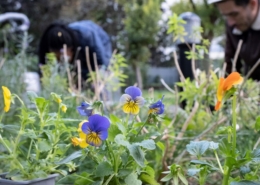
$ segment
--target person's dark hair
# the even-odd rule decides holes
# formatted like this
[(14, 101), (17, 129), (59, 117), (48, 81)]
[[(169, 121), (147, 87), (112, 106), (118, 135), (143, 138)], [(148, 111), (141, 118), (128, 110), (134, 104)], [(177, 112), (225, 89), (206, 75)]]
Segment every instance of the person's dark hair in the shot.
[[(237, 6), (245, 6), (249, 4), (250, 0), (233, 0)], [(216, 4), (228, 1), (231, 1), (229, 0), (221, 0), (223, 1), (216, 2)], [(259, 3), (259, 0), (258, 1)]]
[(245, 6), (249, 4), (250, 0), (234, 0), (236, 5), (239, 6)]
[(58, 50), (62, 49), (65, 43), (68, 48), (72, 48), (73, 53), (75, 54), (75, 52), (78, 46), (78, 40), (76, 36), (74, 31), (67, 26), (67, 25), (63, 23), (58, 23), (56, 22), (49, 25), (44, 32), (40, 40), (39, 45), (38, 51), (39, 61), (40, 64), (44, 64), (46, 63), (45, 58), (46, 53), (50, 52), (50, 50)]

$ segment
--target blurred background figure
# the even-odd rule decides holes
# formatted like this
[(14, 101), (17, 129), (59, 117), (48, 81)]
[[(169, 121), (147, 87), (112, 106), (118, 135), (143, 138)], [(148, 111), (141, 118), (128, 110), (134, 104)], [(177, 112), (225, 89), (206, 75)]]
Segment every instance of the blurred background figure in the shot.
[[(46, 53), (54, 53), (58, 61), (62, 61), (65, 53), (69, 63), (76, 66), (76, 60), (80, 60), (81, 64), (81, 74), (83, 79), (86, 80), (89, 72), (87, 65), (87, 56), (89, 56), (89, 60), (93, 71), (95, 70), (94, 61), (96, 61), (99, 67), (101, 66), (108, 67), (110, 59), (112, 55), (112, 50), (111, 41), (109, 36), (100, 26), (89, 20), (83, 20), (68, 24), (68, 25), (61, 22), (55, 22), (49, 25), (43, 33), (41, 37), (38, 50), (39, 64), (42, 65), (46, 64)], [(89, 49), (88, 54), (90, 55), (86, 55), (86, 46)], [(66, 51), (64, 51), (64, 45), (66, 45)]]
[[(254, 65), (257, 65), (249, 77), (255, 80), (260, 80), (260, 66), (257, 62), (260, 58), (260, 7), (259, 0), (228, 0), (230, 1), (222, 0), (208, 0), (208, 4), (215, 4), (219, 11), (225, 19), (226, 23), (226, 33), (225, 56), (225, 61), (227, 65), (226, 70), (228, 74), (235, 70), (245, 75), (252, 69)], [(241, 39), (242, 45), (235, 65), (234, 62), (234, 57), (239, 43)]]

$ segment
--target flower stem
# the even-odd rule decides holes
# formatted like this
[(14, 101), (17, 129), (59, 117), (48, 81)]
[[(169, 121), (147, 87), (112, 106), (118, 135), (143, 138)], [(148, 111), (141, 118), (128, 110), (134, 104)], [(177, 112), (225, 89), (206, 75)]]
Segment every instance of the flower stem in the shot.
[(228, 185), (229, 178), (232, 166), (226, 166), (226, 165), (225, 163), (226, 169), (224, 171), (224, 175), (222, 185)]
[(112, 151), (108, 142), (107, 140), (106, 143), (108, 150), (110, 158), (113, 162), (114, 163), (113, 167), (114, 165), (114, 172), (117, 173), (118, 171), (118, 167), (117, 160), (115, 156), (113, 151)]
[(137, 134), (138, 136), (144, 127), (148, 122), (150, 119), (151, 115), (150, 113), (147, 119), (143, 125), (142, 125)]
[(28, 152), (27, 157), (27, 159), (29, 159), (31, 151), (33, 140), (31, 138), (31, 140)]
[(108, 184), (111, 180), (115, 174), (111, 174), (104, 184), (104, 185), (108, 185)]
[(3, 144), (10, 154), (12, 154), (12, 151), (11, 150), (5, 142), (2, 137), (0, 133), (0, 142)]
[(224, 172), (221, 164), (217, 153), (215, 149), (214, 152), (214, 153), (218, 163), (221, 173), (223, 174)]
[(236, 156), (236, 96), (234, 93), (233, 97), (232, 108), (232, 125), (233, 129), (232, 132), (233, 136), (232, 145), (233, 156)]
[(17, 94), (13, 94), (20, 102), (22, 105), (23, 107), (24, 105), (24, 103), (21, 99)]

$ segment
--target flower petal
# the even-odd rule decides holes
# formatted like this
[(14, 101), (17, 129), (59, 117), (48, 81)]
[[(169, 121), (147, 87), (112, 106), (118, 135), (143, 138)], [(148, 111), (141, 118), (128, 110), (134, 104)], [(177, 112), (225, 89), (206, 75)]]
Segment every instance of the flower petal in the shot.
[(83, 121), (79, 123), (78, 132), (82, 132), (82, 125), (85, 123), (83, 122), (88, 122), (88, 120), (83, 120)]
[(138, 105), (140, 107), (144, 105), (145, 101), (143, 97), (141, 96), (137, 96), (135, 99), (135, 101)]
[(223, 87), (225, 80), (225, 79), (221, 77), (219, 80), (219, 83), (217, 93), (217, 99), (218, 101), (222, 101), (223, 95)]
[(138, 114), (140, 110), (138, 104), (133, 101), (132, 101), (130, 102), (129, 102), (123, 105), (123, 111), (128, 114), (128, 113), (133, 114)]
[(99, 132), (99, 136), (101, 140), (106, 140), (108, 136), (108, 131), (106, 130)]
[(102, 131), (107, 130), (110, 126), (110, 121), (106, 117), (96, 114), (93, 115), (89, 117), (89, 121), (83, 123), (81, 128), (82, 130), (85, 134), (89, 134), (90, 132), (94, 132), (98, 133)]
[(129, 86), (129, 87), (125, 89), (125, 93), (130, 95), (132, 98), (132, 99), (136, 99), (137, 96), (141, 96), (142, 94), (141, 90), (137, 87), (133, 86)]
[(123, 105), (128, 102), (132, 100), (132, 97), (131, 96), (127, 94), (123, 94), (120, 98), (119, 102), (120, 102), (121, 105)]
[(11, 93), (9, 89), (7, 87), (3, 86), (2, 87), (3, 93), (4, 103), (5, 107), (4, 105), (4, 111), (7, 112), (10, 110), (11, 100)]
[(86, 103), (87, 102), (82, 102), (80, 107), (79, 105), (77, 108), (77, 110), (81, 116), (91, 116), (93, 111), (90, 107), (90, 104)]
[(89, 145), (86, 141), (86, 139), (87, 135), (85, 133), (81, 132), (79, 134), (81, 141), (79, 144), (79, 145), (81, 148), (85, 148)]
[(80, 139), (75, 137), (74, 137), (70, 139), (72, 140), (71, 141), (74, 146), (78, 146), (80, 143)]
[(101, 145), (102, 143), (102, 141), (98, 134), (94, 132), (91, 133), (86, 135), (86, 142), (91, 145), (93, 146), (97, 146), (97, 147)]
[(99, 132), (105, 130), (106, 130), (110, 127), (110, 123), (109, 119), (105, 117), (98, 114), (95, 114), (89, 117), (89, 121), (93, 126), (94, 124), (94, 130), (92, 131)]
[(217, 104), (215, 106), (215, 110), (218, 111), (221, 107), (221, 101), (217, 101)]
[(233, 85), (235, 85), (239, 84), (243, 82), (243, 79), (238, 72), (232, 72), (225, 80), (223, 87), (223, 90), (226, 91), (232, 88)]

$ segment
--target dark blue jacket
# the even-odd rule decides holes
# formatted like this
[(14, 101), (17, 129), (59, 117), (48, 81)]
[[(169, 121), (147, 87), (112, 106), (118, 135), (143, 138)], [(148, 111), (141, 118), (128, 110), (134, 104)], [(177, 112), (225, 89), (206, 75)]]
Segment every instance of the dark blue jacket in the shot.
[(89, 48), (90, 61), (93, 71), (94, 69), (94, 60), (93, 53), (96, 53), (98, 66), (99, 65), (103, 65), (107, 67), (109, 63), (110, 59), (112, 55), (112, 49), (110, 37), (108, 35), (100, 26), (89, 20), (82, 20), (84, 21), (80, 21), (74, 22), (68, 25), (69, 27), (75, 31), (80, 43), (80, 47), (81, 47), (79, 54), (77, 58), (81, 60), (82, 66), (81, 65), (82, 69), (83, 76), (86, 78), (84, 74), (88, 73), (87, 65), (86, 62), (86, 46), (90, 47)]

